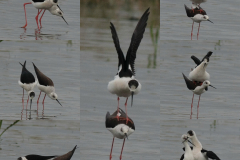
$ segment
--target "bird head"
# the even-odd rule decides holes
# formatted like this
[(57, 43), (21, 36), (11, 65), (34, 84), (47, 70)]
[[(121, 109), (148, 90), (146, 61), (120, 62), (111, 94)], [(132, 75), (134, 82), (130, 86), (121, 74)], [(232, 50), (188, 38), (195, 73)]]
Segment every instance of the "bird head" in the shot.
[(128, 139), (128, 135), (129, 127), (125, 125), (123, 126), (122, 126), (120, 130), (122, 135), (123, 135), (125, 136), (123, 137)]
[(212, 23), (213, 23), (210, 19), (209, 21), (209, 16), (207, 15), (203, 15), (202, 18), (203, 21), (208, 21)]
[(66, 23), (68, 25), (67, 21), (65, 20), (63, 16), (63, 12), (58, 5), (53, 5), (49, 10), (51, 14), (62, 17), (62, 18)]
[(133, 79), (134, 80), (130, 80), (128, 83), (128, 87), (131, 93), (132, 98), (131, 107), (133, 103), (133, 95), (134, 95), (137, 88), (138, 88), (139, 84), (137, 80)]
[(49, 97), (54, 100), (55, 100), (62, 106), (60, 102), (59, 102), (57, 98), (58, 98), (58, 95), (54, 92), (53, 92), (49, 94)]
[(51, 0), (49, 1), (53, 4), (57, 4), (58, 2), (58, 0)]

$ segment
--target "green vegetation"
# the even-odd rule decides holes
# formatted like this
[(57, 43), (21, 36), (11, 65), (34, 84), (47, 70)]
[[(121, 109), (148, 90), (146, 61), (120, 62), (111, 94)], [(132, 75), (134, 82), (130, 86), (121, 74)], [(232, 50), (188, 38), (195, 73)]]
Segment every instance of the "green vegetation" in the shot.
[(150, 28), (150, 33), (152, 41), (152, 42), (154, 49), (154, 53), (149, 55), (148, 58), (148, 63), (147, 68), (156, 68), (157, 64), (157, 60), (156, 62), (157, 56), (158, 43), (159, 37), (159, 28), (160, 27), (156, 28), (156, 32), (154, 33), (152, 24)]
[[(2, 136), (5, 131), (6, 133), (6, 131), (17, 123), (19, 122), (19, 120), (15, 120), (17, 121), (13, 121), (15, 122), (11, 124), (5, 129), (1, 132), (0, 137)], [(2, 127), (3, 120), (0, 120), (0, 131)]]

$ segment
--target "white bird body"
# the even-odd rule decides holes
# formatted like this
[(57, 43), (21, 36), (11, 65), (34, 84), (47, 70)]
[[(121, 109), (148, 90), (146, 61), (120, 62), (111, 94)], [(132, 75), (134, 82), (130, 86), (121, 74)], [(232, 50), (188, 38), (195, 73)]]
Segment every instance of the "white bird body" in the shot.
[(32, 92), (34, 88), (37, 84), (38, 82), (37, 78), (35, 78), (35, 82), (33, 83), (29, 83), (31, 84), (22, 83), (19, 79), (18, 83), (24, 90), (28, 92), (28, 96), (30, 93), (31, 92)]
[[(48, 86), (40, 85), (38, 82), (37, 86), (39, 90), (47, 94), (49, 98), (53, 99), (51, 95), (53, 94), (57, 94), (55, 92), (55, 90), (54, 86)], [(57, 98), (56, 96), (55, 98)]]
[(210, 82), (206, 80), (206, 82), (205, 80), (201, 86), (198, 86), (193, 90), (192, 91), (194, 94), (199, 95), (203, 94), (206, 90), (204, 89), (210, 85)]
[[(117, 74), (114, 79), (115, 80), (113, 80), (108, 83), (108, 87), (107, 87), (110, 93), (115, 94), (119, 97), (129, 97), (131, 94), (131, 88), (129, 88), (128, 82), (131, 80), (137, 80), (133, 78), (135, 77), (133, 75), (130, 79), (130, 77), (124, 77), (120, 78)], [(135, 91), (134, 90), (134, 95), (138, 94), (140, 92), (141, 88), (141, 84), (139, 82), (139, 84)]]
[(33, 6), (38, 9), (44, 9), (48, 10), (49, 9), (55, 4), (56, 4), (58, 3), (54, 3), (53, 0), (45, 0), (42, 2), (37, 2), (31, 1)]
[(204, 155), (201, 151), (202, 149), (202, 145), (196, 136), (195, 132), (193, 137), (191, 137), (191, 140), (193, 144), (194, 144), (192, 152), (194, 157), (194, 160), (208, 160), (208, 158), (204, 156)]
[(208, 64), (207, 60), (204, 60), (202, 63), (192, 70), (189, 74), (189, 79), (193, 81), (204, 82), (202, 81), (209, 80), (210, 78), (210, 76), (208, 72), (206, 72), (206, 68)]
[(194, 22), (199, 23), (203, 21), (208, 21), (209, 20), (209, 16), (200, 14), (196, 14), (194, 17), (190, 17)]
[(192, 3), (196, 4), (200, 4), (206, 2), (208, 0), (189, 0), (193, 2)]
[(182, 142), (185, 148), (185, 152), (182, 158), (180, 159), (183, 160), (194, 160), (193, 154), (191, 149), (188, 143), (188, 137), (185, 133), (184, 135), (182, 135), (181, 139), (184, 141)]
[[(123, 133), (127, 133), (127, 137), (135, 131), (126, 125), (124, 124), (120, 124), (118, 125), (113, 128), (106, 128), (114, 135), (112, 136), (116, 137), (120, 139), (122, 139), (126, 138), (126, 135)], [(126, 131), (124, 132), (122, 132), (121, 129), (124, 130)]]

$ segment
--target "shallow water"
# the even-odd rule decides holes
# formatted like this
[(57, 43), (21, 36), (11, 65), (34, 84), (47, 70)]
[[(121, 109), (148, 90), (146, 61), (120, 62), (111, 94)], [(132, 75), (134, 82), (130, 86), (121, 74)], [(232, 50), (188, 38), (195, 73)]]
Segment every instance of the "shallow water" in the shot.
[[(210, 19), (214, 24), (207, 21), (201, 23), (200, 31), (199, 36), (199, 40), (219, 40), (234, 39), (238, 40), (240, 36), (239, 28), (240, 24), (240, 16), (238, 13), (239, 8), (239, 4), (240, 4), (238, 0), (232, 0), (228, 3), (224, 0), (211, 0), (201, 4), (201, 6), (207, 13)], [(162, 40), (191, 40), (192, 20), (187, 17), (184, 5), (185, 3), (189, 7), (191, 7), (191, 2), (188, 0), (181, 1), (177, 0), (161, 0), (160, 8), (161, 12), (161, 22), (160, 27), (161, 25), (160, 38)], [(197, 40), (197, 34), (198, 24), (195, 22), (193, 32), (193, 40)]]
[[(112, 41), (111, 34), (109, 27), (109, 21), (113, 22), (118, 33), (122, 49), (125, 54), (129, 46), (132, 33), (138, 21), (132, 21), (128, 19), (134, 14), (134, 17), (140, 17), (148, 5), (141, 7), (141, 3), (134, 5), (126, 6), (123, 2), (119, 2), (120, 4), (116, 5), (112, 4), (106, 9), (99, 8), (101, 5), (81, 10), (81, 77), (80, 75), (81, 89), (81, 152), (80, 159), (96, 160), (95, 159), (103, 160), (108, 160), (112, 141), (112, 135), (105, 127), (105, 116), (107, 112), (113, 113), (117, 108), (117, 99), (116, 95), (112, 95), (107, 89), (108, 82), (113, 79), (117, 71), (117, 66), (118, 62), (116, 50)], [(159, 150), (160, 146), (159, 141), (159, 113), (160, 109), (159, 90), (160, 86), (159, 77), (160, 73), (158, 61), (159, 61), (159, 51), (154, 59), (154, 48), (151, 39), (149, 26), (148, 26), (145, 32), (144, 36), (137, 53), (136, 63), (136, 77), (142, 85), (142, 89), (140, 93), (134, 97), (133, 106), (130, 108), (130, 99), (128, 102), (128, 113), (135, 123), (136, 130), (125, 143), (123, 154), (123, 159), (133, 160), (134, 159), (159, 159)], [(119, 159), (123, 140), (115, 139), (115, 143), (113, 149), (113, 159)], [(156, 19), (159, 20), (159, 8), (153, 6), (159, 6), (160, 5), (150, 4), (151, 10), (149, 24), (153, 21), (157, 23)], [(124, 109), (125, 98), (120, 98), (120, 108)], [(154, 31), (157, 29), (155, 24)], [(111, 8), (111, 5), (116, 6)]]
[(79, 17), (80, 13), (80, 5), (79, 0), (60, 0), (59, 5), (64, 12), (63, 15), (65, 19), (69, 25), (66, 24), (62, 18), (51, 14), (49, 11), (46, 11), (42, 19), (42, 24), (43, 28), (41, 29), (40, 33), (36, 31), (37, 27), (36, 20), (35, 22), (35, 17), (38, 11), (34, 8), (32, 4), (26, 5), (26, 8), (28, 24), (26, 30), (19, 28), (25, 25), (25, 16), (23, 4), (28, 2), (21, 0), (22, 1), (11, 0), (5, 1), (7, 0), (0, 0), (0, 13), (1, 17), (0, 34), (0, 40), (17, 40), (21, 39), (26, 40), (35, 40), (33, 39), (40, 40), (79, 40), (80, 34), (79, 25), (80, 27), (80, 21)]
[[(21, 121), (19, 122), (4, 133), (1, 138), (0, 145), (0, 151), (1, 159), (8, 160), (14, 160), (21, 156), (25, 156), (29, 154), (36, 154), (49, 156), (50, 155), (60, 155), (64, 154), (73, 149), (74, 146), (77, 145), (79, 146), (79, 141), (80, 137), (79, 132), (80, 128), (79, 121), (53, 121), (49, 120), (41, 121)], [(75, 160), (79, 159), (80, 154), (80, 150), (81, 149), (77, 148), (71, 160)], [(7, 121), (3, 121), (2, 129), (4, 129), (15, 121)]]
[[(161, 41), (160, 46), (161, 50), (160, 55), (160, 67), (161, 79), (160, 77), (161, 87), (160, 94), (161, 96), (160, 119), (164, 120), (169, 119), (190, 119), (190, 114), (192, 98), (192, 92), (187, 89), (182, 73), (183, 73), (187, 76), (195, 64), (190, 57), (193, 55), (202, 59), (208, 51), (213, 51), (210, 61), (207, 67), (207, 71), (211, 76), (210, 83), (218, 89), (214, 89), (210, 87), (208, 91), (203, 94), (202, 93), (199, 110), (199, 119), (238, 119), (239, 115), (239, 82), (240, 74), (239, 65), (240, 58), (239, 53), (240, 47), (240, 41), (229, 40), (221, 41), (199, 41), (197, 44), (196, 41), (172, 41)], [(196, 119), (198, 96), (195, 94), (193, 108), (193, 119)]]
[[(0, 93), (1, 110), (0, 117), (2, 119), (35, 119), (44, 118), (58, 120), (80, 120), (80, 103), (79, 99), (80, 95), (79, 80), (79, 70), (80, 66), (79, 62), (80, 58), (79, 49), (79, 41), (47, 41), (43, 42), (25, 41), (2, 41), (0, 44), (1, 45), (0, 54), (0, 90), (4, 92)], [(53, 80), (56, 92), (58, 94), (58, 98), (63, 107), (59, 105), (55, 100), (51, 100), (47, 95), (45, 99), (44, 112), (43, 114), (43, 107), (42, 102), (44, 94), (42, 92), (40, 99), (39, 107), (37, 113), (37, 99), (40, 92), (36, 86), (35, 89), (35, 98), (33, 99), (31, 115), (30, 111), (22, 110), (22, 88), (17, 84), (21, 74), (22, 68), (19, 62), (24, 63), (25, 59), (27, 62), (26, 67), (35, 77), (36, 75), (32, 63), (33, 62), (42, 72)], [(25, 91), (24, 102), (26, 107), (27, 95)], [(29, 103), (28, 108), (29, 110)]]
[(204, 149), (212, 151), (217, 154), (220, 159), (224, 159), (239, 160), (239, 150), (240, 140), (239, 133), (240, 127), (239, 120), (180, 120), (161, 120), (160, 133), (161, 156), (160, 160), (178, 159), (182, 156), (183, 152), (182, 148), (184, 147), (181, 141), (181, 136), (191, 130), (195, 131), (196, 134)]

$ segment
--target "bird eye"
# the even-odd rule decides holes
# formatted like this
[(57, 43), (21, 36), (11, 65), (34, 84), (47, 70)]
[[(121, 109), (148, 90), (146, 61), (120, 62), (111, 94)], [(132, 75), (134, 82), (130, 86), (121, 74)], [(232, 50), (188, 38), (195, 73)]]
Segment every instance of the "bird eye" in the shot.
[(206, 19), (205, 15), (203, 18)]
[(59, 15), (63, 15), (61, 14), (63, 13), (59, 12), (58, 11)]
[(120, 131), (123, 132), (122, 127)]

